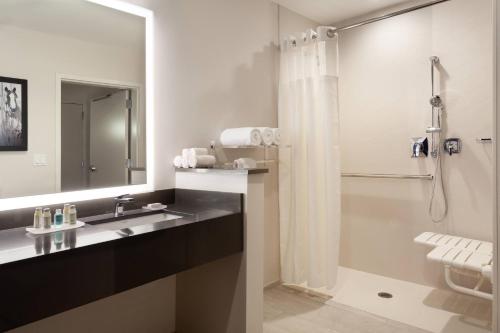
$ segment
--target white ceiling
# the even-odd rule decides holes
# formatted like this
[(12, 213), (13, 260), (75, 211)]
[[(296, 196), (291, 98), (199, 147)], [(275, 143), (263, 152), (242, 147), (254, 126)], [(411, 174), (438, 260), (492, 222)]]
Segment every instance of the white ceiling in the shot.
[(409, 1), (410, 0), (272, 0), (275, 2), (318, 23), (326, 25), (342, 21), (374, 11)]
[(145, 23), (143, 18), (118, 11), (82, 0), (0, 0), (0, 25), (8, 25), (20, 28), (72, 38), (95, 43), (117, 45), (127, 47), (144, 47), (145, 33)]

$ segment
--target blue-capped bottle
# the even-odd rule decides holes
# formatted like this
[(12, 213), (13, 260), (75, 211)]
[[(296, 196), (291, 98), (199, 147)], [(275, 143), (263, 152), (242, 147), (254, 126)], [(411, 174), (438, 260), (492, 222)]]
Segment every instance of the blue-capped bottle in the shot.
[(57, 227), (59, 227), (63, 225), (63, 215), (61, 209), (57, 209), (54, 215), (54, 225)]

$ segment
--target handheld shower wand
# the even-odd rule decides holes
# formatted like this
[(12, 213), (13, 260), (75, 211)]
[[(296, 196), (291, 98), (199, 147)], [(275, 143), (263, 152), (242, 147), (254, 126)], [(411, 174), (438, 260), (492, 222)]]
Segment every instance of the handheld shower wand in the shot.
[[(446, 217), (448, 210), (448, 206), (446, 192), (444, 186), (443, 176), (441, 144), (442, 138), (442, 127), (441, 120), (444, 107), (443, 101), (439, 95), (435, 93), (435, 85), (434, 81), (435, 75), (435, 67), (440, 64), (440, 59), (436, 56), (430, 57), (431, 65), (431, 80), (432, 90), (431, 92), (432, 96), (430, 100), (432, 115), (432, 122), (431, 127), (428, 127), (426, 132), (432, 135), (432, 148), (431, 155), (436, 161), (434, 176), (433, 180), (431, 197), (428, 211), (433, 222), (438, 223), (442, 221)], [(441, 191), (443, 199), (443, 205), (441, 214), (436, 217), (434, 213), (435, 204), (438, 187), (438, 181), (439, 183), (439, 188)]]

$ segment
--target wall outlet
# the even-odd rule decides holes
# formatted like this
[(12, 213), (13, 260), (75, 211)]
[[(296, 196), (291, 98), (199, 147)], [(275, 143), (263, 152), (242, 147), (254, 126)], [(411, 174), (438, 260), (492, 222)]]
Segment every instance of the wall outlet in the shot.
[(48, 159), (46, 154), (34, 154), (33, 157), (33, 166), (48, 166)]

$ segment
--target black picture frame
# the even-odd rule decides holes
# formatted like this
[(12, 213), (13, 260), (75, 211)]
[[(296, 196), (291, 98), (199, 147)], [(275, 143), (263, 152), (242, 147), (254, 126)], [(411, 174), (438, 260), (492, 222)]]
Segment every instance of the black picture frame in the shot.
[[(28, 151), (28, 81), (24, 79), (5, 77), (0, 76), (0, 152), (5, 151)], [(22, 91), (19, 93), (19, 88)]]

